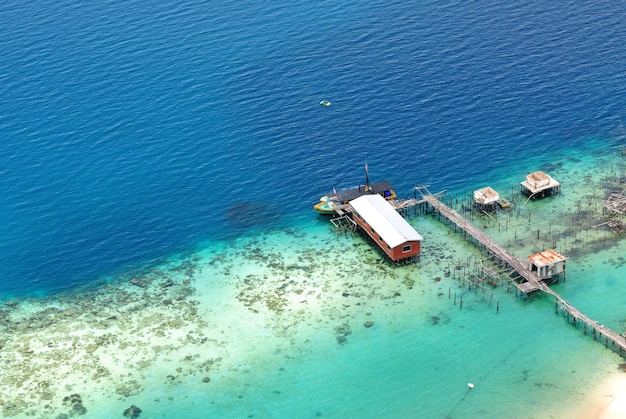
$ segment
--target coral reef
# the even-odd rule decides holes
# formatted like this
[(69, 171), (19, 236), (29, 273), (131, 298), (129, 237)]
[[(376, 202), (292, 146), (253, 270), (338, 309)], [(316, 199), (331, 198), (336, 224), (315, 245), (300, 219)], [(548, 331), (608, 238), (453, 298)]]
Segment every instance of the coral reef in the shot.
[(123, 415), (125, 417), (132, 418), (130, 419), (135, 419), (139, 417), (142, 412), (142, 410), (138, 407), (134, 405), (131, 405), (130, 407), (124, 410)]

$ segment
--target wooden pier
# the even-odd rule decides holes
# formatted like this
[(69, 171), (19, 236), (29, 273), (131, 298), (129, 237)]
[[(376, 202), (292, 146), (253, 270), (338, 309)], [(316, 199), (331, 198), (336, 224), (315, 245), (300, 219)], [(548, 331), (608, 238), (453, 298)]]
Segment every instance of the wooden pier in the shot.
[(557, 313), (559, 309), (567, 314), (568, 318), (572, 317), (574, 326), (582, 324), (586, 335), (588, 329), (593, 330), (594, 337), (597, 341), (604, 335), (606, 348), (611, 341), (611, 348), (623, 356), (626, 355), (626, 335), (621, 335), (585, 315), (554, 291), (531, 270), (529, 264), (506, 251), (503, 247), (496, 243), (487, 235), (454, 210), (445, 205), (435, 196), (431, 194), (422, 194), (423, 200), (427, 203), (442, 216), (457, 226), (472, 237), (503, 263), (508, 264), (523, 280), (511, 282), (522, 292), (527, 295), (536, 291), (541, 291), (555, 297), (555, 309)]
[(486, 248), (500, 260), (513, 268), (523, 279), (523, 281), (517, 282), (513, 282), (518, 289), (526, 294), (542, 289), (542, 283), (537, 275), (521, 260), (507, 251), (483, 232), (454, 210), (444, 204), (432, 195), (425, 195), (424, 200), (444, 217), (453, 223), (472, 237)]

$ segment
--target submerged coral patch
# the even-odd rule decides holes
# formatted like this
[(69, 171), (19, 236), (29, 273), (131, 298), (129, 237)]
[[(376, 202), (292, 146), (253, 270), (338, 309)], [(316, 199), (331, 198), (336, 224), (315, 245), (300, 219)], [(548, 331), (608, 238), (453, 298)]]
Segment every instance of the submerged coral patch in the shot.
[(263, 202), (240, 202), (232, 205), (226, 210), (226, 217), (228, 221), (237, 227), (242, 228), (247, 228), (266, 225), (272, 223), (280, 217), (280, 208), (275, 204)]
[(142, 412), (142, 410), (138, 407), (134, 405), (131, 405), (130, 407), (124, 410), (123, 415), (125, 417), (129, 417), (127, 418), (134, 419), (139, 418), (139, 417)]
[(343, 323), (342, 325), (336, 326), (334, 330), (336, 339), (337, 341), (340, 345), (344, 345), (347, 341), (347, 337), (352, 334), (351, 326), (347, 323)]

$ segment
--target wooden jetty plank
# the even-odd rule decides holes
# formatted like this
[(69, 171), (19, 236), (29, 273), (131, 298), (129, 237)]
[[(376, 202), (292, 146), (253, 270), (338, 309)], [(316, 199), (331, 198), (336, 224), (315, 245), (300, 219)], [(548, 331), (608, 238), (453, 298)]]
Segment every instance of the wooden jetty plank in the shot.
[(422, 198), (443, 216), (473, 237), (501, 260), (513, 268), (517, 273), (523, 277), (526, 281), (520, 283), (513, 281), (516, 287), (521, 291), (527, 294), (534, 291), (540, 290), (547, 294), (554, 296), (557, 304), (577, 321), (582, 321), (596, 332), (604, 336), (620, 349), (620, 354), (626, 354), (626, 335), (622, 336), (609, 328), (590, 318), (581, 312), (569, 303), (546, 284), (540, 280), (538, 276), (533, 272), (529, 268), (523, 261), (511, 254), (498, 244), (496, 243), (487, 235), (454, 210), (443, 204), (436, 196), (424, 194)]
[(621, 335), (609, 328), (590, 318), (586, 315), (578, 310), (559, 295), (553, 291), (546, 285), (542, 284), (542, 289), (543, 291), (555, 296), (557, 305), (560, 304), (562, 310), (566, 311), (570, 315), (577, 321), (581, 321), (590, 326), (593, 330), (601, 335), (604, 335), (606, 339), (611, 341), (620, 348), (620, 354), (626, 352), (626, 335)]
[(399, 209), (410, 207), (425, 202), (424, 200), (411, 199), (405, 200), (398, 199), (396, 200), (389, 201), (390, 203), (396, 210)]

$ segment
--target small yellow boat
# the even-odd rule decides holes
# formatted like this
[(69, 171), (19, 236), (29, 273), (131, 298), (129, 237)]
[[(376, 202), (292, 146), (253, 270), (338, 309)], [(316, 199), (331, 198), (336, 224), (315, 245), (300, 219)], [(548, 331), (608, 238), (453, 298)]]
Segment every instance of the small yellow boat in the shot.
[(511, 203), (507, 200), (504, 198), (500, 197), (498, 201), (497, 201), (501, 209), (508, 209), (511, 207)]
[(320, 202), (316, 204), (313, 208), (318, 212), (324, 214), (334, 214), (337, 202), (336, 198), (329, 198), (328, 196), (324, 196), (320, 198)]

